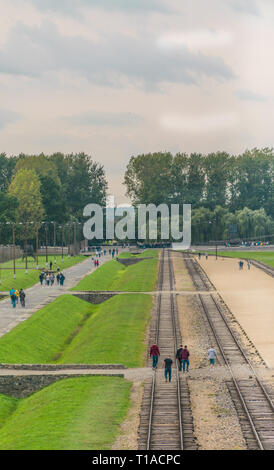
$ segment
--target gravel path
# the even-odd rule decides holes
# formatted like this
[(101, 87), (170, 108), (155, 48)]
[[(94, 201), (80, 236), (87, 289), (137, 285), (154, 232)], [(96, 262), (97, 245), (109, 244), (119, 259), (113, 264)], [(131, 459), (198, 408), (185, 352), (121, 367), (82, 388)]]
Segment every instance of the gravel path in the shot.
[[(87, 275), (91, 273), (96, 269), (92, 264), (91, 258), (87, 258), (87, 259), (67, 269), (63, 270), (65, 277), (65, 285), (62, 287), (56, 284), (52, 287), (41, 287), (40, 282), (25, 290), (26, 294), (26, 308), (21, 308), (20, 304), (16, 308), (12, 308), (10, 298), (5, 299), (0, 302), (0, 336), (2, 336), (13, 328), (19, 323), (25, 320), (38, 310), (64, 293), (70, 293), (69, 289), (77, 285), (79, 281)], [(100, 258), (100, 263), (101, 265), (113, 258), (109, 254)]]

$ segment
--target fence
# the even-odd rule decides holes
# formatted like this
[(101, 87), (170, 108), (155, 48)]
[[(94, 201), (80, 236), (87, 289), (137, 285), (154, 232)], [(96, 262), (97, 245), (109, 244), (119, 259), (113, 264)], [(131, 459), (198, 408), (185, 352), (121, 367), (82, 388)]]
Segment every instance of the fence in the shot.
[(19, 258), (22, 257), (22, 251), (20, 247), (18, 246), (15, 247), (15, 251), (12, 245), (4, 246), (5, 245), (0, 245), (0, 261), (1, 263), (13, 260), (15, 253), (15, 258)]

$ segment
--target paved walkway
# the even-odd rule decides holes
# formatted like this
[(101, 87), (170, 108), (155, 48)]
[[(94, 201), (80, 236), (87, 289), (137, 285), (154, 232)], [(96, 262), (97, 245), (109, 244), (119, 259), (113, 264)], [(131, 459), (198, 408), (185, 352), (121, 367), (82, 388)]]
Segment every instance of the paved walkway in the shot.
[[(65, 293), (72, 293), (68, 290), (76, 285), (77, 285), (80, 280), (98, 268), (93, 266), (91, 258), (90, 257), (85, 260), (71, 267), (63, 270), (65, 277), (65, 285), (62, 287), (56, 284), (52, 287), (41, 287), (40, 282), (25, 290), (26, 294), (26, 307), (22, 308), (19, 302), (16, 308), (12, 308), (10, 298), (0, 301), (0, 336), (2, 336), (16, 326), (16, 325), (30, 317), (35, 312), (61, 295)], [(100, 257), (100, 265), (112, 259), (111, 255)]]

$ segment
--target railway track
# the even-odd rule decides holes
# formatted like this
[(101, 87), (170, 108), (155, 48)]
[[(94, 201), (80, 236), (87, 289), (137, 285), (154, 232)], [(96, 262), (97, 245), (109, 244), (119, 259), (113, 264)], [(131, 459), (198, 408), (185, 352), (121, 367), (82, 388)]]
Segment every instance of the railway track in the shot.
[(262, 262), (255, 260), (251, 260), (251, 264), (258, 268), (262, 270), (267, 274), (273, 277), (274, 277), (274, 268), (271, 267)]
[[(230, 326), (225, 316), (221, 305), (215, 297), (211, 294), (198, 294), (202, 310), (205, 315), (214, 337), (219, 352), (218, 356), (222, 365), (226, 366), (230, 372), (231, 378), (227, 385), (236, 408), (248, 449), (274, 450), (274, 411), (273, 392), (270, 392), (260, 379), (257, 374)], [(245, 365), (251, 373), (243, 378), (238, 378), (237, 367)], [(206, 291), (207, 281), (201, 276), (199, 287), (203, 286)], [(197, 270), (193, 273), (197, 278)]]
[[(177, 346), (181, 344), (181, 336), (178, 324), (175, 296), (173, 292), (174, 286), (174, 279), (172, 263), (169, 251), (163, 250), (160, 263), (156, 315), (152, 322), (150, 335), (152, 343), (158, 344), (161, 355), (158, 369), (154, 372), (152, 380), (145, 384), (139, 430), (139, 449), (154, 450), (193, 450), (197, 448), (193, 432), (193, 426), (189, 391), (186, 379), (180, 376), (175, 358)], [(173, 360), (172, 379), (171, 383), (166, 383), (160, 363), (166, 356), (171, 356)]]
[(203, 269), (197, 262), (194, 258), (193, 256), (188, 253), (182, 253), (188, 272), (192, 280), (197, 291), (206, 291), (215, 290), (215, 288), (208, 277)]

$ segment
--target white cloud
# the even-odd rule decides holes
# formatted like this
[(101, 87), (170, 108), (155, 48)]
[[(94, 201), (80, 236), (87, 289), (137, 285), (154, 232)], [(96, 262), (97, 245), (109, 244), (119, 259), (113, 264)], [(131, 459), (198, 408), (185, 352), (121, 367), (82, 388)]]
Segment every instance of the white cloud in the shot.
[(229, 45), (233, 42), (233, 38), (231, 33), (226, 31), (197, 30), (197, 31), (178, 32), (164, 35), (158, 38), (157, 43), (159, 47), (167, 50), (172, 49), (181, 49), (185, 47), (192, 51), (207, 49), (217, 49)]
[(180, 51), (174, 50), (170, 51), (159, 49), (151, 36), (147, 35), (137, 38), (120, 35), (110, 35), (99, 41), (93, 41), (77, 36), (65, 36), (61, 35), (54, 24), (45, 20), (39, 27), (30, 27), (19, 23), (11, 30), (7, 41), (0, 49), (0, 73), (35, 77), (39, 77), (47, 73), (56, 73), (60, 71), (68, 71), (86, 77), (90, 82), (104, 86), (120, 87), (130, 85), (152, 89), (163, 83), (181, 83), (190, 84), (198, 82), (201, 76), (211, 77), (228, 80), (234, 78), (234, 73), (221, 57), (211, 57), (201, 53), (197, 54), (190, 51), (186, 48)]
[(171, 131), (196, 135), (205, 134), (216, 131), (230, 128), (236, 125), (238, 119), (236, 113), (218, 114), (213, 114), (193, 116), (186, 114), (175, 114), (171, 113), (162, 115), (159, 121), (161, 127), (167, 131)]

